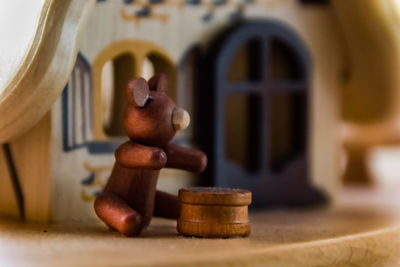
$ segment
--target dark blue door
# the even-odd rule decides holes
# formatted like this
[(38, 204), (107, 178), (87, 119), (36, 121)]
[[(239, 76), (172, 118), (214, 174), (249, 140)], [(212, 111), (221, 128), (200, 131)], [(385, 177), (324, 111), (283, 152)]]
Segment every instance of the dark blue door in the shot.
[(216, 186), (248, 188), (253, 192), (253, 203), (260, 206), (275, 205), (299, 205), (320, 202), (325, 198), (316, 190), (311, 187), (309, 180), (309, 166), (307, 144), (309, 138), (308, 107), (310, 92), (309, 84), (310, 70), (310, 60), (308, 52), (303, 43), (293, 31), (281, 23), (270, 21), (257, 21), (238, 24), (221, 34), (210, 48), (206, 59), (201, 97), (201, 136), (210, 158), (210, 168), (208, 174)]

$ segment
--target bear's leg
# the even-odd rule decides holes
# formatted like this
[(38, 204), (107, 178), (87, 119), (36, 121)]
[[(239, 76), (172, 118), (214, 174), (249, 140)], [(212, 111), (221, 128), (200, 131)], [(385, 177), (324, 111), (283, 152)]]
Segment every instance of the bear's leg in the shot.
[(155, 203), (154, 212), (154, 216), (167, 218), (172, 219), (178, 219), (180, 211), (180, 204), (177, 196), (160, 191), (156, 191)]
[(98, 217), (110, 227), (115, 229), (121, 233), (126, 236), (135, 236), (139, 235), (144, 226), (142, 216), (137, 212), (131, 208), (128, 204), (118, 197), (111, 193), (107, 193), (99, 196), (96, 200), (94, 204), (95, 211)]

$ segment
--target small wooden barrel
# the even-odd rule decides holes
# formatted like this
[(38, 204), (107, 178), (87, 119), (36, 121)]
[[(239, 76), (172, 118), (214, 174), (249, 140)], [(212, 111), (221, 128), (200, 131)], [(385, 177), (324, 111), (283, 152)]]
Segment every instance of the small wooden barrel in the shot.
[(251, 192), (247, 190), (224, 188), (199, 187), (197, 188), (181, 189), (179, 192), (179, 200), (181, 204), (181, 209), (180, 216), (178, 220), (177, 228), (178, 232), (184, 235), (202, 237), (211, 237), (215, 238), (241, 236), (248, 236), (250, 233), (250, 223), (248, 217), (248, 205), (251, 204)]

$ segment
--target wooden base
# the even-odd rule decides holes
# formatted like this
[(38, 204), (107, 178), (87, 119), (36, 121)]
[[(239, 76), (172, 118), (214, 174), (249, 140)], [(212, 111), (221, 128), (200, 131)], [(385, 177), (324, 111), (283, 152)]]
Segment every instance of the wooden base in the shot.
[(141, 237), (127, 239), (118, 233), (107, 229), (101, 224), (80, 224), (60, 225), (26, 224), (0, 220), (0, 262), (4, 265), (41, 265), (57, 266), (96, 265), (191, 265), (196, 264), (208, 266), (212, 264), (225, 265), (240, 264), (270, 266), (346, 266), (350, 265), (359, 266), (392, 266), (400, 264), (400, 201), (385, 194), (352, 190), (345, 192), (336, 206), (329, 209), (289, 210), (280, 210), (256, 212), (249, 213), (252, 224), (252, 234), (247, 238), (219, 239), (190, 238), (178, 235), (176, 231), (176, 221), (154, 219), (148, 229), (144, 231)]

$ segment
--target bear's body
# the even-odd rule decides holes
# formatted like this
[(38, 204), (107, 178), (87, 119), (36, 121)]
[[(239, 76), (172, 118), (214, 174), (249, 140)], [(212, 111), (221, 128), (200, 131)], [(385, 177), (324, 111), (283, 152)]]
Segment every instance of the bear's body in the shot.
[(179, 214), (180, 206), (178, 197), (156, 190), (156, 186), (160, 168), (166, 167), (175, 168), (196, 172), (200, 172), (204, 170), (207, 164), (207, 157), (202, 151), (180, 147), (169, 143), (174, 136), (177, 130), (186, 128), (188, 123), (188, 116), (186, 112), (176, 106), (166, 93), (167, 81), (164, 75), (159, 75), (150, 79), (148, 84), (143, 78), (137, 79), (128, 84), (126, 91), (127, 104), (124, 115), (124, 124), (125, 130), (130, 140), (119, 147), (115, 153), (116, 161), (109, 180), (103, 192), (95, 201), (95, 211), (99, 218), (109, 226), (128, 236), (138, 235), (144, 227), (148, 225), (153, 215), (163, 217), (177, 219)]

